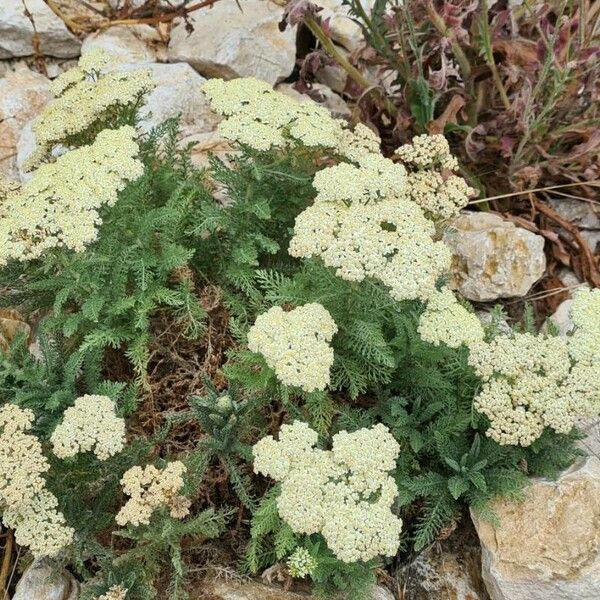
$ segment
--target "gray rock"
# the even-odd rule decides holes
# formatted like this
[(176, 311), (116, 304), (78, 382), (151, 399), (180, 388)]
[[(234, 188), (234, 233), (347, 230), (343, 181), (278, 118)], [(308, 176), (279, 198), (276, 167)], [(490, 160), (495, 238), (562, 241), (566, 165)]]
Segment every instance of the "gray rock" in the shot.
[(27, 568), (17, 585), (15, 593), (11, 600), (78, 600), (80, 587), (77, 581), (65, 570), (49, 559), (38, 559)]
[(49, 88), (49, 80), (42, 75), (30, 70), (26, 67), (22, 67), (15, 71), (7, 73), (6, 77), (0, 79), (0, 175), (10, 179), (18, 179), (18, 141), (22, 130), (26, 124), (40, 114), (43, 109), (52, 97)]
[(565, 336), (572, 331), (574, 325), (570, 316), (570, 312), (573, 301), (572, 299), (567, 299), (561, 303), (553, 314), (551, 315), (550, 320), (556, 327), (561, 335)]
[(562, 474), (558, 481), (533, 480), (526, 491), (526, 498), (523, 502), (497, 501), (492, 505), (500, 520), (500, 525), (495, 527), (473, 516), (482, 547), (482, 573), (488, 592), (493, 600), (598, 600), (600, 596), (600, 459), (590, 456)]
[[(348, 5), (343, 5), (342, 0), (317, 0), (313, 2), (324, 9), (318, 15), (324, 19), (329, 19), (330, 35), (333, 40), (351, 52), (357, 50), (364, 42), (361, 27), (351, 18)], [(365, 9), (368, 15), (374, 2), (372, 0), (362, 0), (361, 3)]]
[(280, 33), (278, 26), (282, 16), (282, 8), (267, 0), (246, 0), (241, 3), (242, 11), (234, 0), (225, 0), (215, 4), (209, 9), (204, 8), (192, 13), (194, 31), (189, 35), (184, 23), (177, 23), (172, 31), (167, 55), (170, 62), (187, 62), (206, 77), (221, 77), (227, 79), (250, 76), (266, 81), (273, 85), (289, 76), (294, 68), (296, 48), (295, 41), (296, 31), (288, 29)]
[(23, 3), (24, 3), (34, 22), (40, 45), (40, 51), (45, 55), (64, 58), (74, 57), (79, 55), (81, 43), (67, 28), (64, 23), (49, 7), (43, 0), (1, 0), (0, 5), (0, 59), (33, 55), (34, 51), (33, 39), (34, 35), (33, 25), (25, 13)]
[(159, 124), (167, 119), (179, 115), (183, 135), (190, 135), (213, 131), (220, 118), (210, 110), (209, 105), (201, 89), (202, 85), (206, 80), (185, 63), (177, 64), (134, 64), (120, 66), (118, 70), (135, 70), (141, 68), (148, 68), (152, 71), (155, 87), (148, 97), (141, 114), (147, 113), (148, 117), (142, 122), (142, 127), (146, 129)]
[(491, 301), (500, 298), (524, 296), (544, 272), (546, 264), (543, 237), (518, 227), (496, 215), (483, 212), (462, 213), (453, 221), (444, 235), (444, 241), (453, 252), (453, 261), (449, 285), (460, 292), (466, 298), (477, 301)]
[(464, 548), (459, 551), (449, 551), (443, 548), (441, 544), (435, 544), (420, 554), (410, 563), (402, 568), (398, 576), (405, 600), (482, 600), (487, 599), (479, 573), (480, 567), (480, 558), (478, 548), (472, 547)]
[(596, 204), (589, 203), (585, 201), (562, 197), (560, 198), (550, 198), (550, 204), (560, 215), (574, 224), (584, 229), (600, 229), (600, 207)]
[(157, 30), (147, 25), (137, 25), (133, 26), (114, 26), (91, 34), (84, 39), (80, 53), (85, 54), (91, 50), (99, 48), (114, 54), (116, 61), (123, 64), (132, 63), (150, 63), (166, 59), (166, 49)]
[(318, 83), (312, 84), (311, 97), (307, 93), (303, 94), (294, 89), (292, 84), (282, 83), (275, 86), (276, 90), (293, 98), (299, 102), (316, 102), (328, 108), (334, 117), (341, 118), (345, 118), (351, 115), (350, 109), (344, 100), (337, 94), (325, 85)]
[[(306, 593), (297, 593), (283, 590), (283, 588), (266, 585), (253, 581), (236, 582), (232, 580), (216, 579), (215, 580), (204, 582), (203, 591), (212, 600), (315, 600), (314, 597)], [(393, 595), (385, 588), (377, 585), (365, 600), (394, 600)]]

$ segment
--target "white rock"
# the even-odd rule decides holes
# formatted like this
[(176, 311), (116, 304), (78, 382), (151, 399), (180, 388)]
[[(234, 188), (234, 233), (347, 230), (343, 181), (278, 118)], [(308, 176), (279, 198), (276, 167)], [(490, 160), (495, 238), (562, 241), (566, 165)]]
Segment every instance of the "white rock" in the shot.
[(598, 600), (600, 596), (600, 459), (591, 456), (565, 472), (557, 481), (534, 480), (526, 491), (525, 502), (496, 501), (493, 507), (500, 519), (500, 525), (496, 528), (474, 517), (474, 522), (482, 545), (482, 573), (488, 592), (493, 600)]
[(33, 38), (34, 34), (33, 25), (24, 12), (23, 2), (33, 19), (40, 43), (40, 50), (42, 54), (56, 57), (69, 58), (79, 55), (81, 43), (67, 28), (64, 23), (49, 7), (43, 0), (0, 0), (0, 59), (22, 56), (29, 56), (34, 54)]
[(327, 86), (332, 90), (339, 93), (343, 93), (346, 87), (348, 76), (345, 70), (338, 65), (326, 65), (318, 70), (315, 75), (317, 81)]
[[(333, 40), (351, 52), (356, 50), (364, 43), (364, 39), (361, 28), (355, 20), (350, 16), (349, 7), (343, 4), (341, 0), (316, 0), (313, 2), (324, 9), (317, 14), (324, 20), (329, 18), (330, 35)], [(371, 8), (374, 3), (373, 0), (362, 0), (361, 3), (367, 14), (370, 14)]]
[(314, 99), (306, 93), (301, 93), (294, 89), (293, 84), (282, 83), (275, 86), (275, 90), (280, 92), (293, 98), (299, 102), (316, 102), (324, 106), (329, 109), (333, 116), (338, 118), (349, 117), (351, 113), (350, 109), (346, 103), (341, 97), (326, 86), (322, 84), (316, 83), (312, 83), (312, 90), (314, 94)]
[(119, 65), (114, 68), (120, 71), (130, 71), (144, 68), (152, 71), (155, 87), (148, 97), (144, 106), (140, 112), (144, 118), (140, 124), (143, 130), (148, 130), (170, 118), (180, 115), (181, 131), (184, 136), (213, 131), (219, 119), (210, 109), (205, 97), (201, 90), (202, 85), (206, 80), (185, 63), (177, 64), (135, 64)]
[(571, 332), (574, 326), (570, 316), (570, 312), (573, 301), (572, 299), (567, 299), (560, 304), (554, 313), (550, 316), (550, 321), (555, 325), (558, 330), (559, 334), (564, 336)]
[(546, 264), (543, 237), (518, 227), (496, 215), (483, 212), (463, 213), (454, 220), (444, 235), (444, 240), (453, 252), (453, 262), (450, 285), (468, 299), (478, 301), (491, 301), (499, 298), (523, 296), (544, 273)]
[(168, 49), (168, 57), (171, 62), (188, 62), (204, 76), (230, 79), (235, 77), (252, 76), (274, 84), (290, 75), (294, 67), (296, 48), (295, 41), (296, 31), (288, 29), (280, 33), (278, 26), (282, 16), (282, 8), (267, 0), (243, 0), (240, 9), (234, 0), (221, 0), (209, 9), (204, 8), (192, 13), (194, 30), (190, 35), (186, 30), (184, 23), (178, 23), (173, 29)]
[(12, 600), (78, 600), (80, 587), (77, 581), (66, 571), (47, 559), (38, 559), (28, 567), (18, 583)]
[(23, 67), (14, 72), (9, 72), (4, 78), (0, 79), (0, 175), (10, 179), (18, 179), (17, 154), (18, 141), (21, 131), (27, 122), (36, 117), (43, 109), (52, 97), (48, 87), (50, 82), (45, 76)]
[(114, 26), (91, 34), (84, 39), (80, 53), (85, 54), (91, 50), (99, 48), (113, 53), (116, 61), (123, 64), (132, 63), (150, 63), (166, 59), (166, 49), (157, 30), (147, 25), (137, 25), (133, 26)]
[(561, 216), (578, 226), (584, 229), (600, 229), (600, 206), (580, 200), (561, 197), (563, 198), (550, 198), (550, 204)]

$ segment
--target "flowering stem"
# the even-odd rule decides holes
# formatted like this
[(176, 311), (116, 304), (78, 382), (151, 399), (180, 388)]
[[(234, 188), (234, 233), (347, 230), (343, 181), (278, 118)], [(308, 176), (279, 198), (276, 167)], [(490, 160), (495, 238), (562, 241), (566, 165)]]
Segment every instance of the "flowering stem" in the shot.
[[(335, 45), (312, 15), (308, 15), (304, 22), (329, 55), (336, 60), (336, 61), (356, 83), (367, 90), (373, 88), (373, 84), (355, 67), (349, 61), (343, 53), (339, 51)], [(396, 115), (398, 111), (392, 102), (388, 99), (378, 90), (382, 98), (385, 110), (392, 116)]]

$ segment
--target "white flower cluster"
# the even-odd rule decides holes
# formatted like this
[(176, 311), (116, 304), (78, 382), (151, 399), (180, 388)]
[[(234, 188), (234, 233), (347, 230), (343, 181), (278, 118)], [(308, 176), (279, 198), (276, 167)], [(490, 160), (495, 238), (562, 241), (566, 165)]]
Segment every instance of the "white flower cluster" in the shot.
[(163, 469), (158, 469), (152, 465), (148, 465), (143, 468), (139, 466), (135, 466), (125, 472), (121, 480), (123, 490), (130, 498), (116, 516), (116, 521), (119, 525), (124, 526), (129, 523), (135, 526), (142, 524), (149, 524), (153, 512), (164, 505), (168, 508), (173, 518), (181, 519), (188, 515), (191, 501), (179, 493), (184, 485), (183, 476), (187, 469), (181, 461), (172, 461)]
[(435, 240), (435, 224), (427, 218), (420, 206), (405, 197), (404, 191), (405, 171), (403, 167), (377, 154), (363, 157), (359, 165), (344, 163), (321, 170), (316, 174), (313, 184), (318, 193), (313, 204), (296, 217), (294, 232), (288, 251), (294, 257), (320, 257), (326, 265), (335, 268), (338, 276), (349, 281), (360, 281), (368, 277), (378, 279), (390, 288), (390, 293), (395, 300), (418, 299), (425, 300), (435, 292), (436, 283), (442, 274), (450, 268), (451, 253), (443, 242)]
[(433, 168), (437, 167), (453, 171), (458, 168), (458, 160), (450, 153), (450, 149), (446, 138), (440, 134), (433, 135), (423, 134), (414, 137), (411, 144), (406, 144), (398, 148), (396, 152), (403, 162), (411, 164), (418, 168)]
[(540, 437), (547, 426), (560, 433), (568, 433), (579, 417), (591, 417), (600, 414), (600, 370), (598, 366), (600, 347), (598, 340), (600, 333), (600, 291), (585, 290), (576, 294), (571, 313), (577, 328), (570, 338), (537, 336), (528, 333), (498, 336), (491, 343), (478, 343), (471, 346), (469, 361), (484, 382), (481, 391), (475, 400), (475, 408), (490, 419), (488, 435), (499, 443), (527, 446)]
[(278, 378), (284, 385), (297, 386), (308, 392), (325, 389), (330, 380), (330, 369), (334, 360), (334, 353), (329, 343), (337, 331), (337, 327), (328, 311), (320, 304), (310, 303), (287, 312), (277, 306), (258, 316), (248, 335), (248, 346), (251, 351), (262, 354), (270, 368), (274, 370)]
[(344, 431), (333, 436), (332, 450), (326, 451), (316, 447), (318, 436), (306, 423), (297, 421), (290, 425), (282, 425), (278, 442), (271, 435), (261, 439), (254, 447), (254, 470), (281, 482), (281, 493), (276, 502), (280, 517), (289, 524), (293, 531), (300, 534), (321, 534), (336, 557), (345, 562), (367, 561), (378, 556), (393, 556), (398, 548), (402, 522), (390, 509), (399, 490), (389, 472), (394, 469), (399, 452), (399, 445), (385, 426), (381, 424), (351, 433)]
[(286, 95), (275, 91), (265, 82), (250, 77), (225, 81), (218, 79), (210, 79), (203, 86), (203, 91), (209, 100), (212, 110), (226, 118), (220, 124), (218, 130), (228, 140), (239, 143), (260, 151), (265, 151), (274, 148), (283, 148), (299, 144), (309, 147), (323, 147), (332, 149), (338, 153), (353, 160), (365, 153), (379, 150), (379, 138), (364, 126), (357, 127), (355, 132), (348, 130), (345, 121), (333, 118), (328, 109), (313, 102), (300, 103)]
[(484, 330), (478, 317), (459, 303), (456, 297), (450, 289), (445, 288), (429, 297), (426, 309), (420, 318), (418, 332), (423, 340), (437, 346), (442, 342), (453, 349), (463, 345), (470, 345), (484, 340)]
[(115, 585), (110, 588), (106, 593), (98, 597), (97, 600), (126, 600), (128, 590), (119, 585)]
[(27, 160), (27, 168), (30, 170), (46, 159), (56, 145), (65, 143), (69, 145), (72, 138), (111, 118), (116, 110), (135, 106), (143, 95), (152, 90), (153, 86), (151, 71), (144, 69), (136, 71), (102, 73), (101, 71), (110, 61), (110, 54), (100, 49), (90, 51), (81, 57), (77, 66), (60, 75), (50, 86), (51, 91), (56, 97), (35, 121), (33, 127), (37, 144), (36, 152)]
[(85, 395), (75, 400), (74, 406), (64, 411), (62, 423), (56, 427), (50, 439), (53, 445), (54, 454), (60, 458), (72, 457), (79, 453), (93, 451), (98, 459), (105, 460), (118, 453), (123, 449), (125, 442), (125, 423), (123, 419), (116, 416), (114, 403), (109, 397), (96, 395)]
[(130, 181), (137, 179), (143, 172), (143, 165), (137, 158), (139, 148), (135, 140), (135, 129), (125, 126), (115, 130), (102, 130), (92, 144), (75, 149), (59, 157), (55, 162), (42, 165), (34, 174), (31, 180), (25, 183), (18, 189), (13, 189), (0, 199), (0, 267), (10, 260), (26, 261), (40, 257), (47, 250), (56, 247), (64, 247), (80, 252), (97, 237), (97, 228), (100, 223), (99, 208), (116, 204), (119, 192)]
[(286, 562), (288, 569), (290, 575), (295, 578), (303, 578), (312, 574), (317, 566), (317, 562), (305, 548), (299, 547), (288, 557)]
[(29, 409), (23, 409), (11, 404), (5, 404), (0, 409), (0, 507), (3, 513), (3, 520), (5, 525), (14, 529), (17, 543), (23, 546), (28, 546), (35, 557), (54, 556), (73, 541), (74, 530), (66, 525), (63, 515), (57, 511), (58, 502), (54, 495), (47, 490), (42, 474), (49, 470), (49, 465), (42, 452), (41, 444), (36, 437), (26, 432), (31, 428), (35, 416)]
[(445, 171), (454, 171), (459, 168), (456, 158), (451, 155), (447, 140), (441, 135), (430, 136), (425, 134), (413, 138), (412, 144), (406, 144), (397, 149), (396, 153), (405, 163), (409, 172), (407, 176), (407, 195), (420, 206), (434, 219), (446, 220), (458, 214), (461, 209), (467, 205), (469, 198), (475, 194), (476, 190), (470, 188), (463, 178), (452, 174), (442, 173), (438, 169)]

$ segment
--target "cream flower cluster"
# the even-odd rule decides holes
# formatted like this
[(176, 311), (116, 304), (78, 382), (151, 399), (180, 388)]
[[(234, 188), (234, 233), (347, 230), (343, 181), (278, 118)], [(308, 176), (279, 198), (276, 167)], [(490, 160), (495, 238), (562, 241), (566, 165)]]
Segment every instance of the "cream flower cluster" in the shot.
[(135, 140), (135, 129), (125, 126), (115, 130), (102, 130), (92, 144), (75, 149), (61, 156), (53, 163), (44, 164), (36, 170), (32, 178), (18, 189), (13, 189), (0, 199), (0, 267), (11, 260), (26, 261), (40, 257), (47, 250), (56, 247), (63, 247), (76, 251), (83, 251), (87, 245), (95, 240), (100, 222), (99, 208), (114, 205), (118, 198), (118, 193), (127, 183), (136, 179), (143, 173), (143, 165), (137, 158), (139, 148)]
[(317, 562), (305, 548), (299, 547), (289, 556), (286, 562), (290, 575), (295, 578), (303, 578), (312, 574), (317, 566)]
[(489, 343), (478, 343), (471, 346), (469, 361), (483, 382), (483, 387), (475, 401), (475, 408), (490, 419), (489, 436), (500, 443), (527, 446), (540, 437), (547, 426), (560, 433), (568, 433), (579, 417), (597, 416), (600, 412), (600, 370), (597, 363), (600, 358), (598, 339), (600, 332), (598, 313), (600, 309), (600, 290), (576, 293), (571, 314), (577, 327), (571, 338), (549, 337), (524, 333), (498, 336)]
[(181, 519), (188, 515), (191, 501), (180, 494), (184, 484), (183, 476), (187, 469), (181, 461), (172, 461), (163, 469), (158, 469), (151, 464), (144, 467), (136, 466), (125, 472), (121, 480), (123, 492), (131, 497), (116, 516), (116, 522), (123, 527), (129, 523), (135, 526), (142, 524), (149, 524), (152, 514), (159, 508), (163, 506), (168, 508), (173, 518)]
[(273, 90), (269, 84), (250, 77), (225, 81), (218, 79), (210, 79), (203, 86), (203, 91), (209, 100), (212, 110), (225, 117), (219, 126), (219, 132), (228, 140), (239, 143), (260, 151), (302, 144), (307, 147), (322, 147), (329, 148), (353, 161), (367, 152), (379, 151), (379, 138), (364, 126), (360, 126), (353, 132), (347, 128), (345, 121), (333, 118), (328, 109), (313, 102), (300, 103), (286, 95)]
[(115, 112), (135, 106), (143, 95), (152, 90), (153, 86), (151, 71), (144, 69), (136, 71), (102, 73), (101, 71), (110, 61), (110, 54), (98, 49), (88, 52), (80, 58), (78, 66), (62, 74), (51, 84), (50, 89), (56, 97), (47, 107), (34, 123), (33, 128), (38, 148), (26, 163), (29, 170), (46, 160), (56, 145), (61, 144), (70, 145), (72, 138), (114, 118)]
[(53, 445), (54, 454), (60, 458), (72, 457), (79, 453), (91, 451), (101, 460), (105, 460), (118, 453), (122, 450), (125, 444), (125, 423), (123, 419), (116, 416), (114, 403), (108, 396), (86, 395), (75, 400), (74, 406), (70, 407), (64, 412), (62, 423), (56, 427), (50, 439)]
[(411, 144), (406, 144), (400, 147), (396, 151), (396, 155), (400, 157), (403, 162), (411, 164), (418, 168), (433, 168), (437, 167), (453, 171), (458, 168), (458, 160), (450, 153), (450, 149), (446, 138), (440, 134), (433, 135), (423, 134), (414, 137)]
[(35, 557), (54, 556), (73, 541), (74, 530), (66, 525), (63, 515), (57, 510), (58, 502), (54, 495), (47, 490), (42, 475), (49, 469), (49, 465), (42, 452), (42, 448), (38, 438), (26, 432), (31, 428), (35, 416), (29, 409), (23, 409), (11, 404), (6, 404), (0, 408), (0, 507), (3, 513), (3, 520), (5, 525), (14, 529), (17, 543), (23, 546), (28, 546)]
[(97, 598), (97, 600), (126, 600), (128, 590), (119, 585), (115, 585), (110, 588), (106, 593)]
[(334, 360), (334, 353), (329, 343), (337, 331), (337, 327), (328, 311), (320, 304), (310, 303), (287, 312), (277, 306), (258, 316), (255, 323), (250, 329), (248, 335), (248, 346), (251, 351), (262, 354), (270, 368), (274, 370), (278, 378), (284, 385), (297, 386), (308, 392), (325, 389), (330, 381), (330, 369)]
[(318, 193), (313, 204), (297, 216), (289, 251), (292, 256), (305, 258), (320, 257), (326, 265), (335, 268), (337, 276), (350, 281), (361, 281), (367, 277), (378, 279), (390, 288), (390, 295), (397, 300), (418, 299), (425, 300), (435, 292), (436, 281), (450, 268), (451, 253), (443, 242), (435, 240), (435, 225), (417, 204), (406, 198), (404, 191), (405, 169), (380, 155), (369, 155), (361, 160), (359, 165), (344, 163), (321, 170), (316, 174), (313, 184)]
[(300, 534), (321, 534), (336, 557), (345, 562), (367, 561), (378, 556), (393, 556), (398, 548), (402, 522), (391, 510), (398, 489), (389, 472), (394, 469), (399, 452), (399, 446), (387, 428), (382, 424), (350, 433), (344, 431), (334, 435), (330, 452), (316, 448), (318, 436), (306, 423), (296, 422), (281, 427), (278, 442), (271, 435), (261, 439), (253, 448), (254, 470), (281, 482), (281, 493), (276, 502), (280, 517), (289, 524), (293, 531)]
[(470, 345), (484, 340), (484, 330), (478, 317), (459, 303), (456, 297), (450, 289), (445, 288), (430, 297), (425, 312), (421, 315), (418, 330), (420, 335), (423, 340), (437, 346), (442, 342), (453, 349), (463, 345)]
[(439, 172), (439, 168), (446, 171), (454, 171), (458, 169), (458, 161), (451, 155), (448, 143), (443, 135), (428, 135), (424, 134), (413, 138), (412, 143), (404, 145), (397, 149), (396, 153), (405, 163), (409, 171), (407, 178), (407, 193), (410, 198), (425, 210), (428, 215), (435, 219), (446, 220), (458, 214), (460, 210), (466, 206), (470, 198), (477, 192), (468, 186), (464, 179), (455, 175)]

